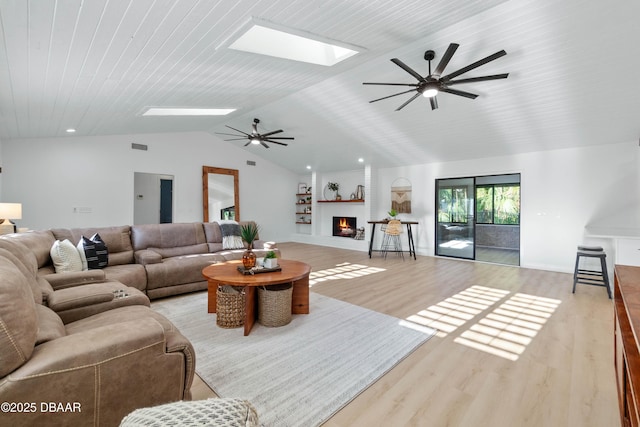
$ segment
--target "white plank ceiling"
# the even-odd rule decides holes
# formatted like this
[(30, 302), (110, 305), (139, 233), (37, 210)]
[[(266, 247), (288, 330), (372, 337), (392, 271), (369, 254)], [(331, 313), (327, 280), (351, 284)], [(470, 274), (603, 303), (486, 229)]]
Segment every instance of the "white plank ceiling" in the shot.
[[(636, 0), (605, 2), (598, 0), (322, 0), (0, 0), (0, 140), (64, 136), (66, 128), (77, 128), (74, 138), (97, 135), (192, 131), (226, 132), (225, 124), (249, 132), (254, 117), (261, 119), (260, 131), (284, 129), (283, 135), (296, 137), (288, 147), (249, 146), (245, 148), (296, 172), (304, 173), (306, 164), (319, 171), (359, 169), (358, 157), (377, 168), (474, 158), (560, 148), (634, 141), (640, 137), (640, 29), (640, 3)], [(228, 41), (253, 18), (361, 47), (361, 53), (331, 68), (230, 50)], [(414, 83), (413, 78), (388, 60), (396, 57), (426, 76), (428, 67), (422, 56), (428, 48), (436, 51), (435, 65), (451, 41), (461, 45), (448, 66), (450, 72), (504, 48), (508, 55), (464, 75), (468, 77), (509, 72), (507, 80), (467, 84), (460, 88), (480, 95), (474, 100), (443, 93), (438, 96), (439, 110), (432, 111), (427, 100), (420, 97), (399, 112), (393, 111), (412, 95), (408, 94), (373, 103), (367, 101), (404, 90), (391, 87), (361, 85), (366, 81)], [(239, 109), (226, 117), (141, 117), (148, 106), (223, 108)]]

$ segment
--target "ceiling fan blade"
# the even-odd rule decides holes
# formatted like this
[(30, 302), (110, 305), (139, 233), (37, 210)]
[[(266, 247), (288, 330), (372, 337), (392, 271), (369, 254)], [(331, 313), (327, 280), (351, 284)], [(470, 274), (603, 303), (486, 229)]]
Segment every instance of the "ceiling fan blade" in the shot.
[(425, 80), (422, 76), (405, 64), (400, 60), (396, 58), (392, 58), (391, 61), (413, 76), (418, 80), (422, 82), (422, 81), (426, 81)]
[(450, 80), (458, 76), (478, 67), (506, 55), (506, 51), (502, 50), (484, 58), (445, 76), (441, 77), (441, 80)]
[(387, 96), (369, 101), (369, 103), (371, 103), (375, 102), (389, 98), (403, 94), (415, 91), (417, 89), (412, 89), (410, 90), (401, 92)]
[(416, 93), (415, 95), (408, 100), (395, 110), (396, 111), (398, 111), (405, 107), (408, 104), (414, 100), (421, 95), (420, 93)]
[[(267, 138), (263, 138), (266, 139), (279, 139), (292, 140), (296, 139), (293, 137), (269, 137)], [(263, 137), (266, 135), (262, 135)]]
[(246, 137), (238, 137), (240, 138), (227, 139), (223, 141), (230, 141), (241, 140), (245, 140), (248, 138)]
[(440, 76), (448, 64), (455, 52), (459, 46), (459, 44), (451, 43), (437, 66), (433, 74)]
[(278, 130), (277, 130), (265, 133), (262, 134), (263, 137), (266, 136), (272, 135), (283, 132), (284, 131), (280, 129)]
[(225, 133), (215, 132), (215, 134), (221, 135), (236, 136), (241, 136), (243, 135), (233, 134)]
[(227, 127), (241, 133), (241, 134), (249, 136), (249, 134), (243, 131), (239, 130), (227, 125), (224, 125)]
[(262, 145), (266, 148), (270, 148), (265, 142), (261, 140), (260, 143)]
[(434, 110), (438, 108), (438, 105), (437, 98), (438, 97), (434, 96), (430, 98), (430, 102), (432, 110)]
[(455, 80), (450, 80), (443, 82), (448, 86), (455, 84), (469, 83), (473, 82), (493, 80), (503, 79), (508, 77), (509, 73), (503, 73), (505, 74), (500, 74), (485, 76), (470, 78)]
[(376, 83), (364, 82), (363, 85), (383, 85), (402, 86), (411, 86), (416, 87), (419, 85), (417, 84), (394, 83)]
[(467, 98), (474, 99), (478, 97), (478, 95), (471, 93), (454, 89), (446, 88), (441, 88), (440, 91), (456, 95), (462, 96)]
[(276, 141), (269, 139), (265, 139), (265, 141), (272, 143), (281, 145), (286, 146), (288, 146), (288, 144)]
[(247, 142), (245, 145), (244, 143), (244, 147), (245, 147), (251, 144), (252, 141)]

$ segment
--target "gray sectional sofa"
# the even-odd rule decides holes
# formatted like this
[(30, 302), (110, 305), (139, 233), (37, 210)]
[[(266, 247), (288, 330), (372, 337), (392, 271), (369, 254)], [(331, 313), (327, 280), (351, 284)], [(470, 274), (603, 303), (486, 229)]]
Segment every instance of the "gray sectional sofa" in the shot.
[[(229, 250), (222, 249), (222, 234), (218, 223), (183, 223), (32, 231), (0, 237), (0, 402), (8, 402), (0, 417), (8, 425), (87, 425), (116, 426), (125, 415), (136, 409), (191, 398), (190, 390), (195, 372), (195, 352), (190, 342), (164, 317), (150, 309), (150, 299), (205, 289), (207, 284), (202, 275), (202, 269), (213, 262), (242, 258), (243, 249)], [(108, 265), (102, 269), (56, 273), (50, 253), (55, 241), (67, 239), (74, 243), (95, 233), (99, 234), (108, 249)], [(254, 242), (259, 257), (269, 250), (278, 251), (274, 243), (258, 241)], [(52, 402), (65, 405), (64, 410), (52, 413), (42, 406)]]

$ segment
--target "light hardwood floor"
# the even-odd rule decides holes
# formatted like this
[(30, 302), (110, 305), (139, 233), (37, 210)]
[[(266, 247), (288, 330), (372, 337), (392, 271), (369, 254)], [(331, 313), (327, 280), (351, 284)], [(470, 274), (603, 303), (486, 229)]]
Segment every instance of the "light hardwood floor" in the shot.
[[(419, 256), (416, 261), (391, 255), (385, 261), (379, 254), (369, 259), (366, 253), (298, 243), (278, 244), (285, 258), (305, 261), (312, 266), (312, 291), (420, 324), (427, 324), (439, 329), (440, 333), (419, 348), (325, 423), (325, 427), (366, 426), (619, 426), (613, 357), (613, 306), (603, 288), (579, 284), (575, 295), (571, 293), (572, 276), (568, 274), (441, 258)], [(197, 377), (192, 390), (195, 400), (216, 395)]]

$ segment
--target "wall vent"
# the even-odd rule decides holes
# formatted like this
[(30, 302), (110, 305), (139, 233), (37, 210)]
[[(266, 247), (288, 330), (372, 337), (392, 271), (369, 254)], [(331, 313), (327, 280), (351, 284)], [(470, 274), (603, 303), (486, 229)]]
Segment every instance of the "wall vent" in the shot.
[(148, 146), (143, 144), (132, 143), (131, 146), (132, 149), (134, 149), (146, 151), (148, 150)]
[(252, 166), (256, 166), (256, 162), (254, 161), (247, 160), (246, 163), (247, 165)]

